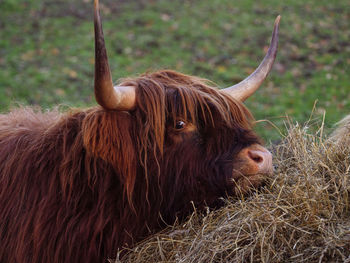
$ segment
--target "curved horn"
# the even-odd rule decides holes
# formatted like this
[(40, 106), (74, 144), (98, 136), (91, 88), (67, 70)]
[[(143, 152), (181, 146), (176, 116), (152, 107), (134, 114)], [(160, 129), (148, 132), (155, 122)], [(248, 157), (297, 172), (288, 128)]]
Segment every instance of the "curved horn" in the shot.
[(95, 41), (95, 71), (94, 88), (96, 101), (100, 104), (103, 108), (111, 110), (130, 110), (134, 108), (136, 100), (135, 87), (125, 86), (117, 86), (113, 87), (113, 84), (105, 45), (99, 9), (99, 0), (94, 0), (94, 19)]
[(276, 19), (274, 24), (274, 28), (270, 45), (268, 51), (263, 60), (257, 69), (249, 76), (237, 84), (228, 88), (221, 90), (224, 92), (229, 94), (237, 100), (244, 101), (249, 97), (257, 90), (269, 73), (271, 69), (275, 59), (277, 53), (278, 45), (278, 38), (279, 24), (281, 16), (279, 15)]

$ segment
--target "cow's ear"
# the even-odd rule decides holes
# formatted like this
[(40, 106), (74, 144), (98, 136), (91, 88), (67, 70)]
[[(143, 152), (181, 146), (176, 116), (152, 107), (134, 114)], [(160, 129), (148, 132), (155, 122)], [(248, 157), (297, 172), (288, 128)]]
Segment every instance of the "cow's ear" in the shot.
[(125, 171), (119, 171), (123, 174), (129, 174), (125, 170), (131, 168), (128, 166), (135, 165), (135, 150), (132, 146), (134, 145), (131, 138), (131, 124), (130, 115), (125, 112), (105, 111), (98, 111), (87, 115), (84, 120), (82, 129), (83, 131), (83, 140), (84, 146), (87, 152), (108, 162), (114, 166), (118, 165), (117, 169), (121, 169)]
[(84, 118), (82, 130), (84, 147), (88, 153), (107, 162), (112, 165), (119, 176), (120, 181), (124, 186), (124, 193), (128, 200), (131, 207), (133, 207), (132, 196), (136, 179), (136, 171), (137, 167), (136, 162), (136, 155), (134, 147), (135, 144), (132, 140), (132, 124), (130, 115), (126, 112), (107, 111), (103, 110), (91, 112)]

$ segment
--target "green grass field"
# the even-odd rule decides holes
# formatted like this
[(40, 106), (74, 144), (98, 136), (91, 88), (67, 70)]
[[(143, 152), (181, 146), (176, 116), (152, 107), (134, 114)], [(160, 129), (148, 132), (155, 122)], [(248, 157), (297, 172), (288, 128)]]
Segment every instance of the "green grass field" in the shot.
[[(348, 0), (311, 0), (307, 1), (295, 0), (236, 1), (228, 0), (180, 0), (176, 1), (146, 0), (129, 1), (123, 0), (100, 0), (106, 40), (114, 79), (140, 74), (145, 71), (168, 68), (210, 79), (222, 87), (232, 85), (250, 74), (263, 58), (269, 42), (274, 20), (279, 13), (281, 18), (279, 53), (273, 71), (255, 96), (249, 99), (246, 103), (257, 120), (267, 119), (282, 130), (286, 115), (301, 123), (309, 119), (315, 100), (318, 104), (312, 122), (321, 122), (325, 111), (325, 122), (328, 128), (350, 112), (350, 6)], [(39, 105), (44, 108), (50, 108), (58, 104), (77, 107), (95, 105), (93, 94), (93, 74), (94, 54), (93, 47), (92, 0), (1, 0), (0, 8), (0, 112), (5, 112), (15, 105)], [(275, 140), (280, 135), (270, 122), (261, 122), (257, 124), (257, 131), (267, 140)]]

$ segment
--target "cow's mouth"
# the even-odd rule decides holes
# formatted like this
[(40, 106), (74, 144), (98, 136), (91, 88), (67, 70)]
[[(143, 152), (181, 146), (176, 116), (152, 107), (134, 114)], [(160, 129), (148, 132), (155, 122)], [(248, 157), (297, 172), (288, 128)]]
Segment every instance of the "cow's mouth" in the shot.
[(249, 192), (254, 189), (257, 189), (265, 184), (266, 180), (271, 174), (272, 173), (258, 173), (256, 174), (242, 175), (239, 177), (235, 179), (233, 179), (234, 185), (234, 190), (235, 194), (240, 195), (245, 194)]
[(266, 178), (268, 178), (273, 173), (272, 157), (271, 153), (267, 149), (262, 146), (258, 144), (254, 144), (245, 148), (239, 152), (237, 158), (239, 161), (235, 163), (232, 173), (233, 176), (232, 179), (235, 186), (233, 191), (237, 194), (244, 194), (252, 189), (257, 188), (263, 184)]

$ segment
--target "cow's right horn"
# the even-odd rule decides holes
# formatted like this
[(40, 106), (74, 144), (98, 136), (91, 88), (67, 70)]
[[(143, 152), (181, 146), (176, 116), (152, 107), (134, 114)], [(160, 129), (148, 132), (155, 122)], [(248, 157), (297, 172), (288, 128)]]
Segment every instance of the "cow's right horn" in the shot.
[(278, 15), (275, 21), (274, 28), (272, 35), (271, 43), (267, 53), (263, 60), (256, 70), (249, 76), (237, 84), (232, 86), (228, 88), (223, 89), (222, 91), (230, 95), (237, 100), (244, 101), (256, 91), (262, 83), (269, 73), (271, 69), (275, 59), (277, 53), (278, 43), (278, 36), (280, 17)]
[(131, 110), (135, 107), (136, 99), (136, 94), (135, 87), (129, 86), (117, 86), (113, 87), (113, 85), (110, 68), (109, 66), (107, 53), (105, 45), (104, 38), (100, 16), (99, 7), (99, 0), (94, 0), (94, 18), (95, 40), (95, 73), (94, 88), (96, 101), (104, 108), (110, 110)]

